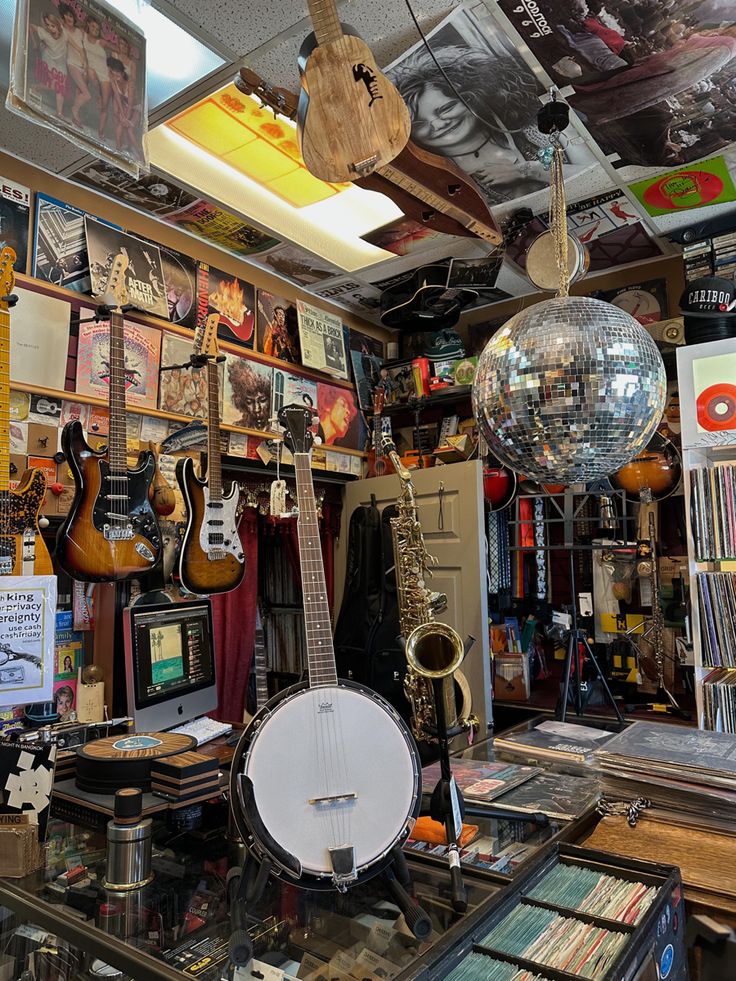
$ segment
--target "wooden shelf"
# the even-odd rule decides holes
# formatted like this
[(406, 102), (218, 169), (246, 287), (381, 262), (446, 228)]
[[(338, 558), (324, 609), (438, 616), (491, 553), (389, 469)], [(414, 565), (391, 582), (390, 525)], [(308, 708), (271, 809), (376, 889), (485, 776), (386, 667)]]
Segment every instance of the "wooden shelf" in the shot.
[(471, 396), (472, 386), (468, 385), (461, 386), (451, 386), (428, 396), (419, 398), (411, 396), (408, 401), (389, 404), (383, 408), (382, 415), (396, 415), (406, 412), (414, 413), (417, 409), (421, 412), (426, 410), (445, 406), (468, 400)]
[[(252, 360), (317, 381), (356, 391), (355, 386), (352, 382), (334, 377), (297, 364), (291, 364), (218, 338), (218, 345), (223, 353), (229, 353)], [(15, 273), (17, 286), (26, 286), (40, 292), (66, 300), (75, 300), (79, 303), (92, 307), (96, 307), (96, 300), (89, 295), (72, 290), (20, 273)], [(176, 334), (191, 340), (193, 336), (193, 330), (155, 316), (133, 310), (129, 316), (137, 322)]]

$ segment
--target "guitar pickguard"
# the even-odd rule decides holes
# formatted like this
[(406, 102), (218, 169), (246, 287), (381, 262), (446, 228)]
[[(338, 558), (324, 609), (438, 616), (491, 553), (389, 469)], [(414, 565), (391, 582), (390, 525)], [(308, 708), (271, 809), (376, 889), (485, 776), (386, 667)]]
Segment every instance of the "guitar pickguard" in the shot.
[(220, 560), (231, 554), (241, 562), (243, 558), (242, 546), (237, 530), (236, 512), (239, 494), (236, 487), (230, 498), (223, 497), (221, 502), (211, 504), (209, 486), (203, 486), (202, 491), (204, 502), (204, 512), (199, 535), (199, 545), (210, 561)]
[(25, 536), (32, 534), (35, 540), (38, 512), (46, 492), (46, 482), (40, 471), (38, 476), (34, 475), (27, 487), (20, 493), (9, 491), (0, 493), (0, 575), (11, 575), (16, 563), (18, 545), (22, 545)]
[[(127, 471), (127, 481), (110, 480), (108, 461), (101, 459), (98, 463), (100, 471), (100, 491), (95, 500), (92, 512), (92, 519), (95, 529), (110, 541), (131, 539), (136, 533), (154, 540), (154, 551), (158, 550), (159, 537), (156, 519), (148, 498), (149, 489), (152, 478), (152, 470), (150, 466), (138, 471)], [(114, 512), (120, 513), (127, 510), (128, 514), (127, 521), (117, 521), (109, 516)], [(115, 500), (115, 494), (126, 494), (128, 498), (127, 507), (123, 507), (127, 502)]]

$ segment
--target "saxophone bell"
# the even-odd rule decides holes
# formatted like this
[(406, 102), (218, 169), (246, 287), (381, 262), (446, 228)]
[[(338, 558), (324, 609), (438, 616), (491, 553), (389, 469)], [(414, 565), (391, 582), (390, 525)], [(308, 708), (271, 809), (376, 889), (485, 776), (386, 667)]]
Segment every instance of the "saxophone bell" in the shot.
[(453, 628), (443, 623), (431, 621), (419, 625), (411, 632), (406, 643), (406, 656), (410, 669), (428, 679), (443, 678), (453, 674), (459, 667), (465, 655), (464, 644), (459, 635)]

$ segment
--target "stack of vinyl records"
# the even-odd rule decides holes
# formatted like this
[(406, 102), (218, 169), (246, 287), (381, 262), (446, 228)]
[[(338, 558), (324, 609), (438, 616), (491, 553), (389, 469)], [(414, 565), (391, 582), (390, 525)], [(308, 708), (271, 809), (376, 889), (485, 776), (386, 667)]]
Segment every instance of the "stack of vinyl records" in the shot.
[(495, 750), (527, 760), (563, 763), (588, 763), (596, 750), (603, 746), (615, 734), (604, 729), (572, 723), (564, 723), (549, 719), (542, 721), (537, 717), (519, 725), (495, 737), (493, 744)]
[(707, 562), (736, 558), (736, 466), (729, 464), (718, 464), (711, 467), (695, 467), (690, 472), (691, 510), (691, 524), (693, 533), (695, 554), (698, 560)]
[(640, 796), (649, 799), (658, 810), (651, 813), (661, 821), (669, 817), (677, 822), (732, 830), (736, 816), (736, 735), (695, 729), (663, 723), (637, 722), (616, 736), (594, 755), (602, 776), (602, 789), (605, 796), (618, 800), (630, 800)]
[(696, 578), (700, 616), (703, 654), (703, 665), (711, 667), (736, 667), (736, 573), (698, 573)]
[(76, 773), (76, 752), (72, 751), (62, 751), (58, 753), (54, 775), (54, 781), (58, 783), (65, 780), (74, 778)]
[(206, 799), (219, 793), (219, 764), (217, 758), (205, 756), (195, 752), (187, 752), (160, 760), (153, 764), (151, 775), (151, 790), (165, 796), (177, 804)]

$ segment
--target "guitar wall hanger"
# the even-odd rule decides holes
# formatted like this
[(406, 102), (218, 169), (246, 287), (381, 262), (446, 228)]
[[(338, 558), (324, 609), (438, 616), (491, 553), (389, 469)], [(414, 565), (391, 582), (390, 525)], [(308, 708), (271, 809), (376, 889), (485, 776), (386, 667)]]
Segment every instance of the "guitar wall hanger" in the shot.
[(206, 354), (191, 354), (189, 360), (183, 363), (163, 366), (159, 367), (159, 374), (170, 371), (177, 370), (201, 369), (211, 362), (217, 364), (226, 362), (226, 356), (222, 355), (217, 356)]
[(17, 294), (13, 294), (11, 293), (0, 298), (0, 302), (7, 304), (7, 308), (13, 308), (17, 303), (19, 298)]

